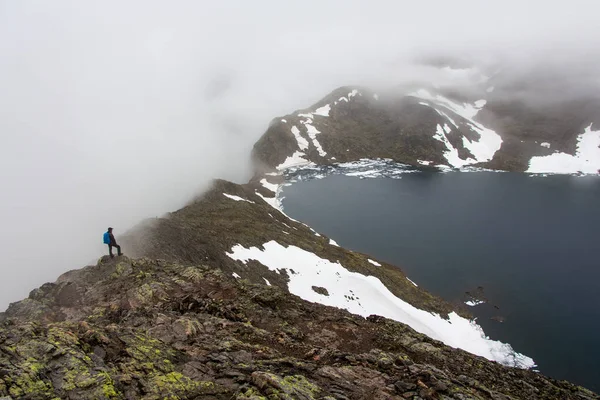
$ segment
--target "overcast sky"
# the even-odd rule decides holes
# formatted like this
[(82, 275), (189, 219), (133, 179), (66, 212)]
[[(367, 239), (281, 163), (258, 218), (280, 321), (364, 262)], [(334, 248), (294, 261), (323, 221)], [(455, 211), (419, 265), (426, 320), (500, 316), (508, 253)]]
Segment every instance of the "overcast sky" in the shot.
[(0, 309), (26, 296), (31, 289), (100, 257), (106, 250), (100, 239), (107, 226), (114, 226), (117, 236), (142, 219), (177, 209), (216, 177), (243, 182), (250, 176), (248, 152), (273, 118), (310, 105), (340, 85), (390, 85), (417, 79), (441, 79), (435, 72), (408, 62), (416, 53), (475, 56), (484, 61), (503, 59), (526, 71), (541, 62), (597, 68), (599, 6), (596, 1), (337, 1), (54, 1), (0, 0), (0, 191), (1, 251)]

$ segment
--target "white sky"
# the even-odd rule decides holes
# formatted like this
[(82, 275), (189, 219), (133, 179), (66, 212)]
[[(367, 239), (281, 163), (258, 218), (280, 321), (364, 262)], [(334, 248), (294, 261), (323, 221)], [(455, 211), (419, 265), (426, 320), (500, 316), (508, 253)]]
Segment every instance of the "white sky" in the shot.
[(107, 226), (113, 226), (118, 236), (144, 217), (153, 217), (178, 208), (216, 177), (244, 182), (249, 176), (249, 151), (272, 118), (312, 104), (338, 86), (349, 84), (390, 85), (418, 79), (433, 79), (433, 71), (411, 65), (407, 60), (416, 53), (463, 55), (485, 60), (502, 59), (525, 70), (546, 62), (556, 65), (575, 65), (584, 69), (597, 69), (599, 3), (592, 1), (284, 1), (56, 1), (0, 0), (0, 220), (4, 224), (0, 238), (2, 279), (0, 283), (0, 309), (26, 296), (31, 289), (100, 257), (106, 251), (100, 239)]

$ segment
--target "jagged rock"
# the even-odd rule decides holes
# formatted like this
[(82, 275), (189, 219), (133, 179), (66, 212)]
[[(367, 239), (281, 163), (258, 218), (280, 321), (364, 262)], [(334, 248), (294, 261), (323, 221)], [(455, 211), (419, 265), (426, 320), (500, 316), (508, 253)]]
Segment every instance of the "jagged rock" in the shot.
[(402, 381), (398, 381), (394, 383), (395, 387), (402, 393), (416, 389), (416, 384), (411, 383)]
[(325, 288), (317, 286), (312, 286), (312, 290), (316, 292), (317, 293), (327, 296), (329, 296), (328, 290)]
[[(96, 266), (71, 274), (79, 289), (87, 294), (74, 303), (58, 301), (61, 294), (60, 286), (44, 285), (42, 296), (35, 295), (11, 306), (0, 326), (0, 396), (33, 399), (124, 399), (187, 398), (240, 399), (379, 399), (412, 398), (433, 399), (512, 398), (599, 399), (597, 395), (574, 385), (545, 378), (534, 372), (508, 368), (432, 340), (415, 350), (414, 343), (422, 342), (423, 336), (395, 321), (367, 320), (342, 310), (304, 301), (278, 287), (250, 284), (206, 267), (194, 267), (194, 284), (189, 283), (189, 266), (156, 260), (124, 258), (118, 261), (101, 260)], [(400, 341), (379, 341), (398, 331), (409, 339), (407, 347)], [(139, 301), (131, 304), (129, 288), (153, 288), (139, 293)], [(361, 346), (348, 345), (344, 335), (350, 328)], [(42, 309), (47, 317), (41, 320), (24, 312), (25, 309)], [(76, 304), (81, 314), (66, 313)], [(170, 327), (176, 332), (169, 336), (164, 328)], [(157, 295), (161, 290), (169, 296)], [(118, 279), (113, 275), (119, 269)]]

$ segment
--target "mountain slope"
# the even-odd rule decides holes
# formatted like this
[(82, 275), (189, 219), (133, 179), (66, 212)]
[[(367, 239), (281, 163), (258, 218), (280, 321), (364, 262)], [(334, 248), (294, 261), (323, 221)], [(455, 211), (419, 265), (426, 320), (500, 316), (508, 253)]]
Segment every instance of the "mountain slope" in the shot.
[(375, 316), (365, 319), (343, 310), (301, 300), (275, 286), (257, 285), (232, 277), (220, 270), (205, 266), (190, 266), (159, 260), (103, 257), (98, 264), (63, 274), (58, 280), (33, 291), (27, 299), (11, 305), (6, 313), (0, 314), (0, 395), (16, 399), (193, 399), (398, 399), (411, 398), (434, 399), (506, 399), (510, 398), (597, 399), (597, 395), (567, 382), (559, 382), (530, 371), (505, 367), (435, 341), (398, 322)]
[(593, 99), (578, 99), (536, 107), (517, 101), (507, 101), (492, 91), (470, 99), (453, 93), (441, 93), (434, 89), (418, 90), (406, 95), (391, 92), (378, 94), (364, 88), (344, 87), (336, 90), (311, 107), (274, 120), (263, 136), (256, 144), (253, 151), (254, 158), (264, 171), (311, 163), (325, 165), (368, 158), (387, 158), (397, 162), (417, 166), (424, 165), (457, 168), (472, 166), (511, 171), (574, 173), (597, 173), (600, 168), (600, 101)]
[[(288, 291), (289, 273), (273, 271), (258, 263), (248, 266), (231, 258), (228, 254), (234, 246), (261, 247), (266, 243), (274, 241), (284, 246), (295, 246), (323, 259), (340, 263), (351, 272), (377, 276), (391, 292), (418, 308), (445, 315), (453, 311), (453, 307), (442, 300), (413, 285), (397, 267), (381, 262), (374, 265), (366, 255), (344, 249), (334, 244), (327, 238), (315, 232), (309, 227), (288, 217), (265, 201), (273, 198), (275, 193), (267, 189), (259, 181), (243, 185), (217, 180), (212, 188), (189, 205), (163, 218), (148, 221), (121, 239), (129, 254), (140, 257), (158, 258), (185, 264), (203, 264), (220, 269), (229, 274), (235, 274), (254, 283), (264, 284), (266, 279), (272, 284)], [(281, 270), (286, 269), (287, 265), (281, 265)]]

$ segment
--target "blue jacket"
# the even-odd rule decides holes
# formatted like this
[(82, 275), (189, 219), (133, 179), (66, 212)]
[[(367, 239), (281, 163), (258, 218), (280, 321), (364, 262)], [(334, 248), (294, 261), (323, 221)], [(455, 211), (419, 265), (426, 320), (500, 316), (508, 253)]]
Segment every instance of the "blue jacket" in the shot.
[(108, 244), (107, 245), (111, 243), (110, 239), (110, 235), (109, 232), (105, 232), (103, 236), (103, 240), (104, 244)]

